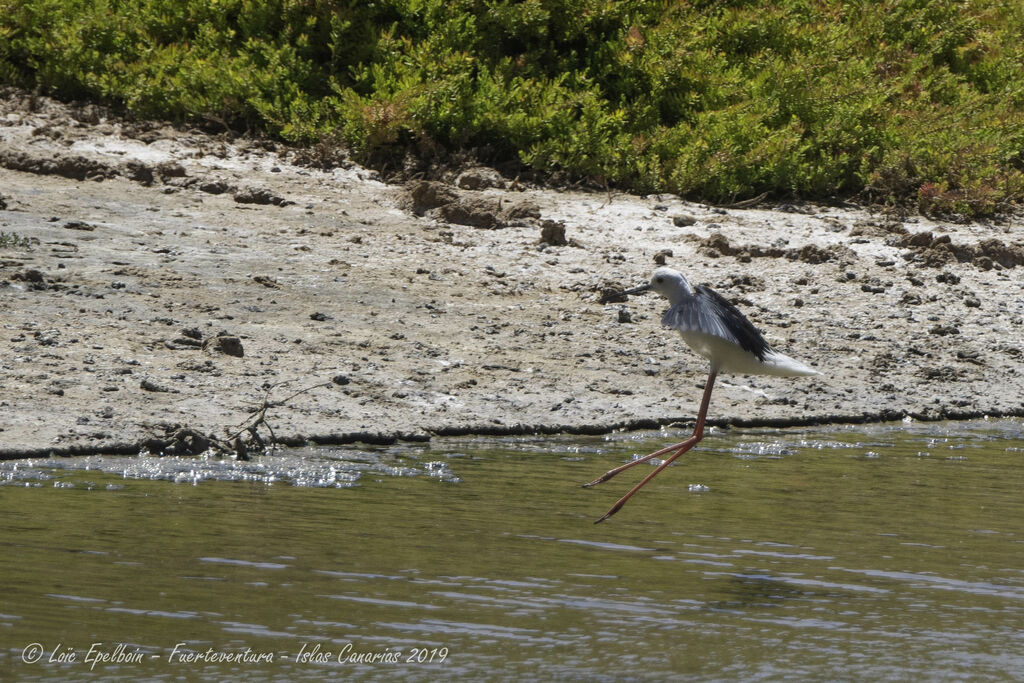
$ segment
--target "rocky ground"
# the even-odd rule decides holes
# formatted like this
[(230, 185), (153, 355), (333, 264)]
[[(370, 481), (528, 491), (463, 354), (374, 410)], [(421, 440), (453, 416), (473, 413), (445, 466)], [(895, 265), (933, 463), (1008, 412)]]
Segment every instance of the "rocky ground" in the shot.
[(1024, 415), (1024, 245), (1019, 218), (984, 225), (894, 217), (852, 206), (766, 205), (724, 208), (693, 204), (668, 195), (646, 197), (534, 187), (480, 168), (392, 185), (348, 161), (327, 169), (331, 149), (293, 151), (270, 143), (155, 124), (123, 122), (92, 105), (71, 106), (9, 90), (0, 97), (0, 451), (4, 457), (188, 447), (182, 434), (228, 437), (249, 423), (285, 442), (419, 439), (450, 433), (595, 432), (692, 420), (708, 368), (659, 322), (664, 302), (653, 296), (619, 301), (613, 292), (645, 281), (658, 262), (675, 267), (734, 301), (777, 348), (822, 370), (821, 378), (721, 377), (711, 403), (711, 423), (745, 425)]

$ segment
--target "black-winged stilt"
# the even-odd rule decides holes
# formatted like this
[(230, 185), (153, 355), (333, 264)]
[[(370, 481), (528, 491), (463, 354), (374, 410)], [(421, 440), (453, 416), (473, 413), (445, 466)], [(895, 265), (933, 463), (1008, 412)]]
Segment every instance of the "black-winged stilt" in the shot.
[(710, 361), (710, 370), (692, 435), (687, 439), (615, 468), (584, 486), (589, 487), (599, 484), (636, 465), (668, 453), (672, 453), (638, 484), (617, 501), (606, 514), (594, 523), (600, 523), (613, 515), (641, 488), (681, 455), (694, 447), (703, 437), (705, 420), (714, 382), (719, 372), (784, 376), (804, 376), (821, 374), (814, 369), (771, 348), (757, 328), (733, 305), (713, 290), (705, 286), (692, 287), (682, 274), (670, 268), (661, 267), (655, 271), (649, 283), (627, 290), (623, 294), (637, 294), (652, 290), (667, 298), (670, 304), (662, 319), (662, 325), (678, 330), (686, 343), (697, 353)]

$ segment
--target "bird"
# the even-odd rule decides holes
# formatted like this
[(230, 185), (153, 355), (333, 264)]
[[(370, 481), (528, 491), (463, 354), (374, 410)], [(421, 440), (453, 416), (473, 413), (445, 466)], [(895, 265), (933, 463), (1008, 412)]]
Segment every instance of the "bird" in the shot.
[(596, 480), (583, 485), (586, 489), (604, 482), (634, 466), (671, 452), (657, 467), (613, 505), (595, 524), (603, 522), (618, 512), (632, 496), (670, 464), (701, 441), (713, 386), (719, 373), (751, 374), (782, 376), (811, 376), (822, 374), (813, 368), (771, 348), (761, 332), (729, 301), (709, 287), (701, 285), (693, 287), (682, 273), (667, 267), (658, 267), (648, 283), (621, 292), (625, 296), (653, 291), (668, 299), (669, 305), (662, 318), (662, 326), (678, 330), (687, 346), (711, 363), (693, 432), (688, 438), (608, 471)]

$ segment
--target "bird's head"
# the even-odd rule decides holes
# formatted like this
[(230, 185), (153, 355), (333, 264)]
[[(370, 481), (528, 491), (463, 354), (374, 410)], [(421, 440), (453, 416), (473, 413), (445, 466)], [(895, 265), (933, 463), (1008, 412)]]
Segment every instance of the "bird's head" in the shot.
[(682, 274), (675, 270), (667, 267), (660, 267), (654, 271), (649, 283), (624, 291), (623, 294), (638, 294), (648, 291), (653, 291), (669, 299), (673, 306), (682, 296), (692, 295), (693, 291), (688, 281)]

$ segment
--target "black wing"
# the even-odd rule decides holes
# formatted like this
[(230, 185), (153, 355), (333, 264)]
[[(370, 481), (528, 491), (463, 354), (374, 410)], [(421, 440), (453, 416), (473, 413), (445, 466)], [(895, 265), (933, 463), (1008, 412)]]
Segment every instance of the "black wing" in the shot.
[(695, 288), (695, 294), (676, 304), (663, 315), (662, 324), (685, 332), (694, 331), (712, 335), (739, 345), (742, 349), (755, 355), (759, 360), (763, 360), (770, 347), (756, 327), (732, 304), (712, 289), (700, 285)]

